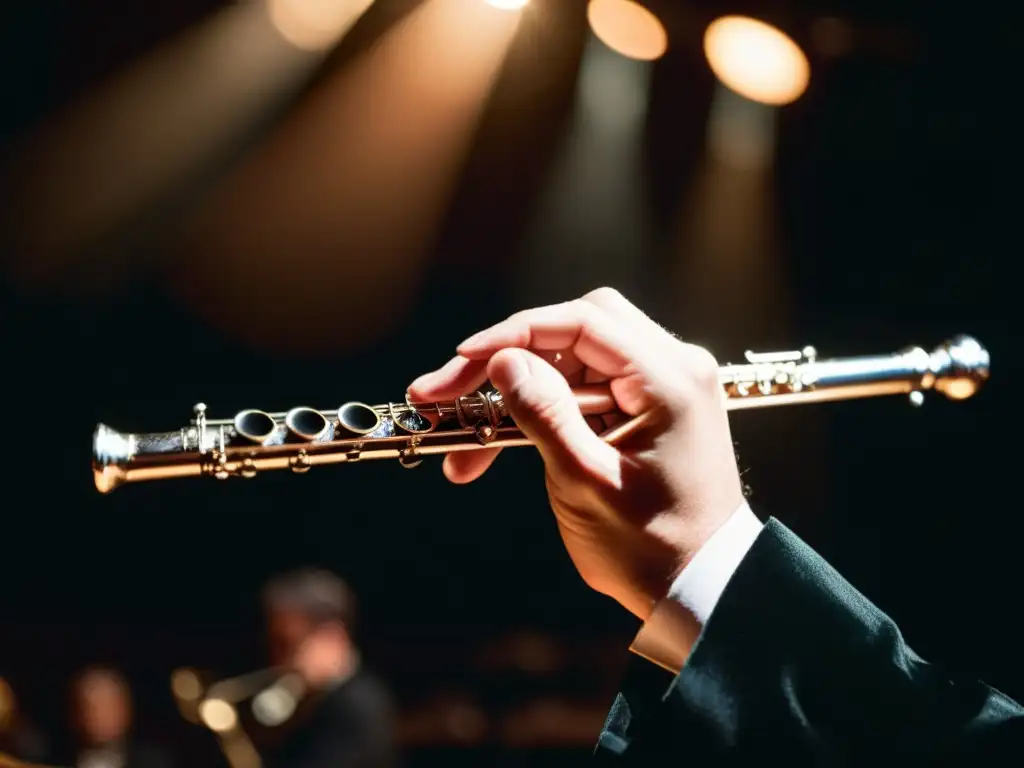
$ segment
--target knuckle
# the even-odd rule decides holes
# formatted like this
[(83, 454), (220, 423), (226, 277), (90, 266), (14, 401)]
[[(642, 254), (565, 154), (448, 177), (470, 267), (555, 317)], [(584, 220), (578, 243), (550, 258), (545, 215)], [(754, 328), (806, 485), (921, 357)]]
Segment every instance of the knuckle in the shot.
[(512, 334), (520, 344), (527, 344), (530, 337), (530, 330), (532, 322), (537, 314), (537, 310), (521, 310), (510, 315), (497, 326)]
[(670, 388), (672, 392), (672, 399), (679, 408), (686, 410), (718, 392), (720, 387), (718, 362), (707, 349), (675, 340), (676, 354), (671, 356), (678, 373), (672, 377)]
[(536, 396), (524, 398), (534, 402), (528, 402), (528, 406), (532, 411), (535, 418), (553, 432), (560, 431), (564, 426), (570, 411), (569, 405), (563, 397), (559, 397), (548, 391), (541, 390)]
[(696, 346), (688, 346), (688, 368), (695, 383), (703, 389), (708, 389), (719, 385), (719, 365), (713, 354), (704, 348)]
[(622, 302), (627, 301), (623, 295), (617, 289), (607, 286), (603, 286), (588, 292), (583, 298), (585, 301), (598, 304)]
[(573, 300), (569, 303), (580, 324), (584, 326), (592, 324), (597, 320), (604, 310), (584, 298)]
[(503, 322), (509, 324), (519, 324), (529, 319), (533, 310), (520, 310), (508, 316)]

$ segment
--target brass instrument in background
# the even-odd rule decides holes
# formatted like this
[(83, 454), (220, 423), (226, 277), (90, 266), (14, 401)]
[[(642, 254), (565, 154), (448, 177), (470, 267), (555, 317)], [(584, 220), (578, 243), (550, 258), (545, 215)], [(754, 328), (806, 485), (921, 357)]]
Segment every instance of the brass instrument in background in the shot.
[(174, 671), (171, 680), (172, 692), (182, 716), (190, 722), (203, 725), (215, 734), (226, 757), (233, 768), (260, 768), (262, 762), (252, 741), (241, 726), (237, 707), (242, 701), (249, 700), (253, 716), (261, 725), (272, 728), (283, 724), (290, 719), (307, 691), (304, 683), (299, 675), (277, 668), (270, 668), (218, 681), (206, 686), (196, 670), (184, 668)]
[(24, 762), (13, 757), (5, 753), (0, 753), (0, 768), (56, 768), (53, 766), (44, 765)]
[(5, 753), (0, 753), (0, 768), (58, 768), (53, 766), (31, 763), (24, 762)]
[[(248, 408), (225, 420), (208, 418), (204, 404), (194, 406), (195, 418), (186, 426), (174, 432), (123, 434), (100, 423), (94, 434), (93, 463), (95, 486), (105, 494), (125, 483), (185, 477), (251, 478), (264, 471), (289, 469), (301, 474), (318, 465), (384, 458), (397, 459), (405, 467), (416, 467), (424, 456), (493, 447), (525, 446), (531, 443), (511, 420), (499, 392), (483, 391), (447, 402), (366, 404), (352, 401), (334, 410), (299, 407), (277, 414)], [(814, 349), (768, 354), (746, 353), (746, 364), (721, 366), (720, 377), (728, 410), (908, 394), (915, 405), (921, 405), (924, 391), (935, 390), (956, 401), (971, 397), (989, 376), (989, 354), (970, 336), (958, 336), (929, 353), (917, 346), (895, 354), (819, 360)], [(615, 402), (607, 386), (593, 385), (575, 389), (582, 410), (588, 417), (616, 412)], [(645, 420), (643, 415), (604, 434), (611, 443), (623, 438)]]

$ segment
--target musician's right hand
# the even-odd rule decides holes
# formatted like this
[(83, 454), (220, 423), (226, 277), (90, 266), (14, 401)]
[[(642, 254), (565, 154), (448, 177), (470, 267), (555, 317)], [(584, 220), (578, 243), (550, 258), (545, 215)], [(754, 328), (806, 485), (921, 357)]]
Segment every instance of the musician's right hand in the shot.
[[(744, 499), (715, 359), (706, 350), (676, 339), (613, 289), (602, 288), (572, 302), (522, 311), (462, 342), (455, 357), (441, 368), (418, 378), (408, 389), (415, 401), (448, 400), (474, 391), (487, 379), (500, 391), (515, 421), (539, 449), (545, 465), (547, 490), (566, 548), (587, 585), (612, 597), (644, 621), (675, 578), (712, 534), (743, 504)], [(629, 417), (651, 411), (652, 417), (643, 429), (613, 446), (597, 435), (606, 425), (587, 424), (570, 390), (571, 385), (608, 382), (620, 410)], [(497, 456), (497, 449), (449, 454), (443, 470), (454, 483), (470, 482), (483, 474)]]

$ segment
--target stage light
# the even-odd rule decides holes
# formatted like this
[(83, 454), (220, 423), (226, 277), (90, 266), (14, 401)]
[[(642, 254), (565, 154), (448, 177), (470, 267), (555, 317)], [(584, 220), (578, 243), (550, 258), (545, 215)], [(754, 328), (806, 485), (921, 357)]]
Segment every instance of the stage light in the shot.
[(653, 61), (664, 55), (668, 47), (668, 37), (664, 26), (652, 12), (633, 0), (590, 0), (587, 13), (591, 29), (595, 36), (611, 49), (628, 58), (644, 61)]
[(518, 10), (523, 8), (528, 4), (529, 0), (486, 0), (487, 3), (493, 7), (503, 10)]
[(717, 19), (706, 30), (704, 38), (704, 50), (711, 69), (724, 85), (747, 99), (771, 106), (780, 106), (793, 102), (805, 92), (810, 79), (810, 65), (805, 55), (796, 43), (781, 31), (761, 21), (746, 17), (730, 16)]
[(267, 0), (269, 16), (274, 26), (285, 39), (297, 48), (310, 51), (320, 51), (328, 49), (337, 43), (368, 9), (375, 0)]

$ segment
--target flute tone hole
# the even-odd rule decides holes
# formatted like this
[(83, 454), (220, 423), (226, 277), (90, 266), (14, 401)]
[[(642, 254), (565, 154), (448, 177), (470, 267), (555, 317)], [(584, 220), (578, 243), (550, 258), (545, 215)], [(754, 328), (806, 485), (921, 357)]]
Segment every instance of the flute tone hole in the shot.
[(299, 437), (309, 440), (320, 439), (328, 429), (330, 423), (320, 412), (310, 408), (296, 408), (289, 412), (286, 418), (286, 424), (289, 430)]
[(263, 442), (273, 434), (276, 428), (276, 423), (267, 413), (256, 410), (245, 410), (236, 415), (233, 426), (236, 432), (244, 438), (257, 442)]
[(339, 408), (338, 417), (340, 425), (346, 430), (352, 433), (362, 435), (368, 435), (376, 431), (381, 423), (381, 417), (374, 408), (361, 403), (347, 403)]

